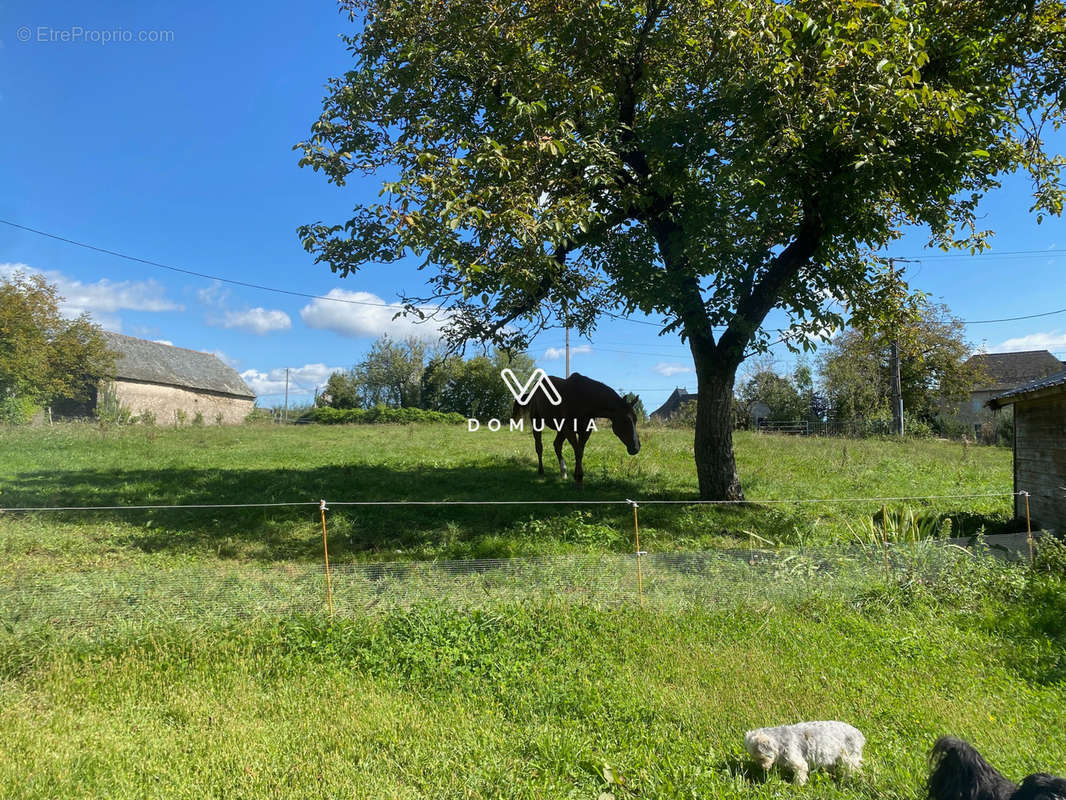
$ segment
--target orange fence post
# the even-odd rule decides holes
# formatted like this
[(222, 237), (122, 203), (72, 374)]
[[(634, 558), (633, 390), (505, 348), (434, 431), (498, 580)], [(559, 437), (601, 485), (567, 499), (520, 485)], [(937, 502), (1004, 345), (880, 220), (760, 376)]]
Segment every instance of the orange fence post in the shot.
[(320, 500), (320, 512), (322, 531), (323, 546), (325, 569), (327, 588), (327, 599), (330, 617), (332, 621), (334, 615), (334, 611), (330, 567), (329, 563), (326, 521), (325, 513), (327, 510), (325, 499)]

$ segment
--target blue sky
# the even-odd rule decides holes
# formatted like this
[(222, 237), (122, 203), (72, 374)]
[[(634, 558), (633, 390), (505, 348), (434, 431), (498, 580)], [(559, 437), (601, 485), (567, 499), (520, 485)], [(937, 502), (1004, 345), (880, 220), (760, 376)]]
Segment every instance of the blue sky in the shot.
[[(117, 2), (102, 4), (7, 2), (0, 6), (0, 185), (0, 218), (61, 236), (194, 271), (309, 293), (394, 302), (400, 290), (418, 291), (424, 277), (405, 266), (370, 267), (355, 277), (339, 279), (304, 253), (295, 231), (301, 222), (345, 220), (354, 203), (377, 194), (377, 185), (353, 183), (340, 191), (309, 170), (299, 168), (291, 145), (303, 139), (319, 112), (326, 79), (345, 70), (349, 58), (337, 35), (348, 25), (331, 1), (205, 4)], [(355, 364), (379, 334), (406, 335), (411, 326), (392, 322), (388, 309), (309, 300), (223, 285), (122, 260), (0, 225), (0, 272), (23, 265), (57, 282), (71, 312), (87, 310), (108, 329), (220, 354), (246, 377), (266, 405), (278, 401), (285, 367), (291, 368), (295, 398), (324, 382), (330, 370)], [(907, 268), (913, 285), (940, 299), (965, 320), (977, 320), (1029, 314), (1066, 307), (1066, 222), (1053, 218), (1038, 226), (1027, 210), (1030, 204), (1026, 180), (1012, 177), (982, 208), (985, 226), (997, 230), (992, 255), (931, 257)], [(651, 410), (677, 385), (696, 387), (687, 350), (675, 337), (658, 337), (655, 326), (606, 319), (591, 342), (575, 341), (572, 368), (621, 388), (638, 390)], [(967, 327), (971, 342), (991, 350), (1049, 349), (1066, 360), (1066, 313), (1032, 320)], [(561, 372), (562, 333), (551, 330), (536, 341), (530, 352), (549, 372)], [(892, 247), (892, 256), (922, 257), (926, 238), (917, 230)], [(1051, 149), (1066, 153), (1066, 130), (1051, 134)], [(787, 368), (792, 356), (778, 346), (779, 367)], [(782, 314), (767, 321), (773, 330), (786, 324)], [(1036, 254), (1000, 255), (1022, 250)]]

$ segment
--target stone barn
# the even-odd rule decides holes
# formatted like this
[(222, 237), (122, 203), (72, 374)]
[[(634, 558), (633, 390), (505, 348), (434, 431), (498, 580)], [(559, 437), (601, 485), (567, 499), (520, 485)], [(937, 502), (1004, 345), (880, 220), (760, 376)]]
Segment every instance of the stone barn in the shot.
[(235, 424), (243, 422), (254, 406), (255, 396), (236, 371), (211, 354), (109, 332), (104, 332), (108, 348), (117, 354), (114, 381), (109, 381), (98, 393), (112, 390), (120, 406), (128, 409), (135, 417), (146, 411), (154, 413), (158, 425), (176, 425), (183, 413), (187, 422), (192, 422), (199, 411), (205, 424)]
[[(1066, 535), (1066, 370), (1031, 382), (993, 398), (989, 404), (993, 409), (1014, 406), (1014, 492), (1029, 492), (1030, 514), (1035, 526)], [(1025, 517), (1025, 497), (1015, 497), (1015, 512), (1017, 517)]]

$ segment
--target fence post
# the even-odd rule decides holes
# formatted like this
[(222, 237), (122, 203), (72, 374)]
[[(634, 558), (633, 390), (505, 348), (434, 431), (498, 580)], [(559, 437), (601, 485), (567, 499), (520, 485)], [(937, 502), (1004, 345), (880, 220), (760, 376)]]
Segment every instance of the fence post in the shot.
[(882, 508), (882, 530), (883, 548), (886, 570), (886, 578), (890, 584), (892, 581), (892, 571), (887, 538), (888, 517), (887, 516), (887, 507), (883, 503)]
[(633, 511), (635, 542), (635, 547), (636, 569), (638, 589), (638, 595), (641, 606), (643, 607), (644, 603), (642, 580), (642, 572), (641, 557), (647, 553), (640, 549), (639, 532), (638, 503), (635, 501), (627, 499), (627, 501), (632, 507)]
[(1032, 534), (1029, 501), (1029, 491), (1022, 492), (1025, 499), (1025, 509), (1027, 529), (1027, 541), (1029, 553), (1029, 558), (1030, 566), (1034, 565), (1034, 542)]
[(334, 611), (330, 569), (328, 553), (328, 545), (325, 512), (328, 510), (326, 506), (326, 502), (323, 498), (320, 502), (320, 513), (322, 530), (324, 558), (327, 590), (327, 600), (331, 621), (334, 616)]

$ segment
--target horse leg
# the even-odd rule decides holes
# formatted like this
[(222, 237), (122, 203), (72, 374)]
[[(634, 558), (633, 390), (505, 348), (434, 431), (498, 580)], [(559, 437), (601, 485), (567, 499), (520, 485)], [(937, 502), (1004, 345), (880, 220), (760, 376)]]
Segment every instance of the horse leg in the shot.
[(583, 486), (583, 454), (586, 443), (590, 435), (589, 431), (585, 430), (574, 433), (571, 441), (575, 454), (575, 464), (574, 475), (576, 483), (579, 488)]
[(567, 476), (567, 472), (565, 463), (562, 452), (563, 444), (567, 436), (561, 431), (558, 431), (553, 444), (562, 476), (565, 480)]
[(538, 472), (540, 475), (544, 475), (543, 457), (543, 451), (542, 432), (540, 431), (534, 430), (535, 447), (538, 458)]

